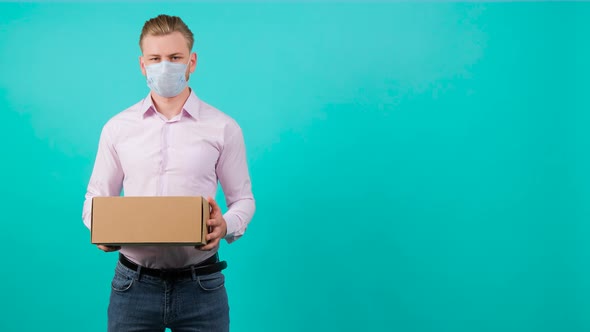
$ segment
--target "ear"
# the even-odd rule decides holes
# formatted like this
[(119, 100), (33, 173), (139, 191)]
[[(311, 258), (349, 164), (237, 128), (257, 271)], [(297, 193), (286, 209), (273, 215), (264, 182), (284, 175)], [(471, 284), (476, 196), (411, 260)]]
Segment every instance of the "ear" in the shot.
[(144, 63), (142, 60), (143, 56), (139, 56), (139, 62), (141, 71), (144, 76), (146, 76), (145, 64)]
[(190, 56), (191, 60), (190, 69), (190, 73), (192, 73), (194, 72), (196, 68), (197, 62), (198, 57), (196, 52), (192, 52)]

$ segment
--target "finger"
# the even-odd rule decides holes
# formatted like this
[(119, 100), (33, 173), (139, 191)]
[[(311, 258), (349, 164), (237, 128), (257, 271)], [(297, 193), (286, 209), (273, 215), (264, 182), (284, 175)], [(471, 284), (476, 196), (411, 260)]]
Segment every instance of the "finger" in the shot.
[(207, 251), (211, 250), (217, 247), (219, 243), (219, 238), (216, 238), (216, 239), (207, 243), (208, 244), (198, 248), (201, 250), (206, 251)]
[(103, 251), (108, 252), (110, 250), (107, 246), (103, 245), (98, 245), (98, 248)]
[(214, 214), (220, 213), (221, 211), (218, 205), (215, 200), (211, 197), (207, 197), (209, 198), (207, 199), (212, 209), (211, 212), (212, 216)]
[(221, 229), (217, 228), (214, 228), (212, 232), (209, 233), (206, 237), (207, 241), (211, 241), (215, 239), (217, 239), (221, 237)]
[(211, 227), (216, 227), (221, 225), (221, 220), (214, 218), (215, 219), (210, 219), (207, 221), (207, 225)]
[(106, 252), (110, 252), (119, 250), (122, 247), (118, 246), (114, 246), (98, 245), (98, 248), (103, 251)]

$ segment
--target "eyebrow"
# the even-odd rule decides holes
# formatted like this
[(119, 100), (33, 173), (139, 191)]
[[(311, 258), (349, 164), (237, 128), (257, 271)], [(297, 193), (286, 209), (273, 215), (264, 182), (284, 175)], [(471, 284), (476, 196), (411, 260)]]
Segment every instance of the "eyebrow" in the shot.
[[(182, 53), (177, 52), (169, 55), (167, 56), (169, 57), (181, 55), (182, 57)], [(148, 57), (159, 57), (162, 55), (156, 54), (149, 54)]]

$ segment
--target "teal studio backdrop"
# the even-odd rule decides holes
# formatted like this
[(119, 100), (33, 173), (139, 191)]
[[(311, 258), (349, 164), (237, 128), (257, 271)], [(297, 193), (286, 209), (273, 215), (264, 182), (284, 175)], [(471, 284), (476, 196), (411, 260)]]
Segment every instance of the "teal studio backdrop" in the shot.
[(300, 331), (509, 332), (590, 331), (590, 146), (589, 115), (590, 3), (260, 3), (0, 4), (0, 162), (1, 331), (105, 331), (109, 291), (116, 255), (103, 253), (90, 244), (89, 233), (81, 221), (82, 202), (95, 157), (100, 130), (108, 119), (149, 93), (138, 65), (140, 29), (146, 20), (163, 12), (183, 17), (195, 34), (199, 64), (189, 83), (201, 98), (234, 117), (243, 127), (258, 210), (245, 236), (232, 245), (222, 244), (221, 255), (228, 263), (226, 286), (230, 296), (232, 331)]

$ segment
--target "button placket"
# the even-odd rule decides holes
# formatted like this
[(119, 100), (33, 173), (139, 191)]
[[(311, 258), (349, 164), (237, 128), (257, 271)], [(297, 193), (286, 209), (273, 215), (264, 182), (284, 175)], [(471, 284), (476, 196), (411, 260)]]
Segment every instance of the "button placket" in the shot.
[(162, 129), (162, 143), (161, 141), (162, 161), (160, 171), (160, 175), (162, 180), (161, 183), (161, 194), (166, 196), (167, 192), (167, 187), (168, 183), (167, 175), (167, 171), (169, 159), (169, 142), (170, 128), (171, 122), (166, 122)]

